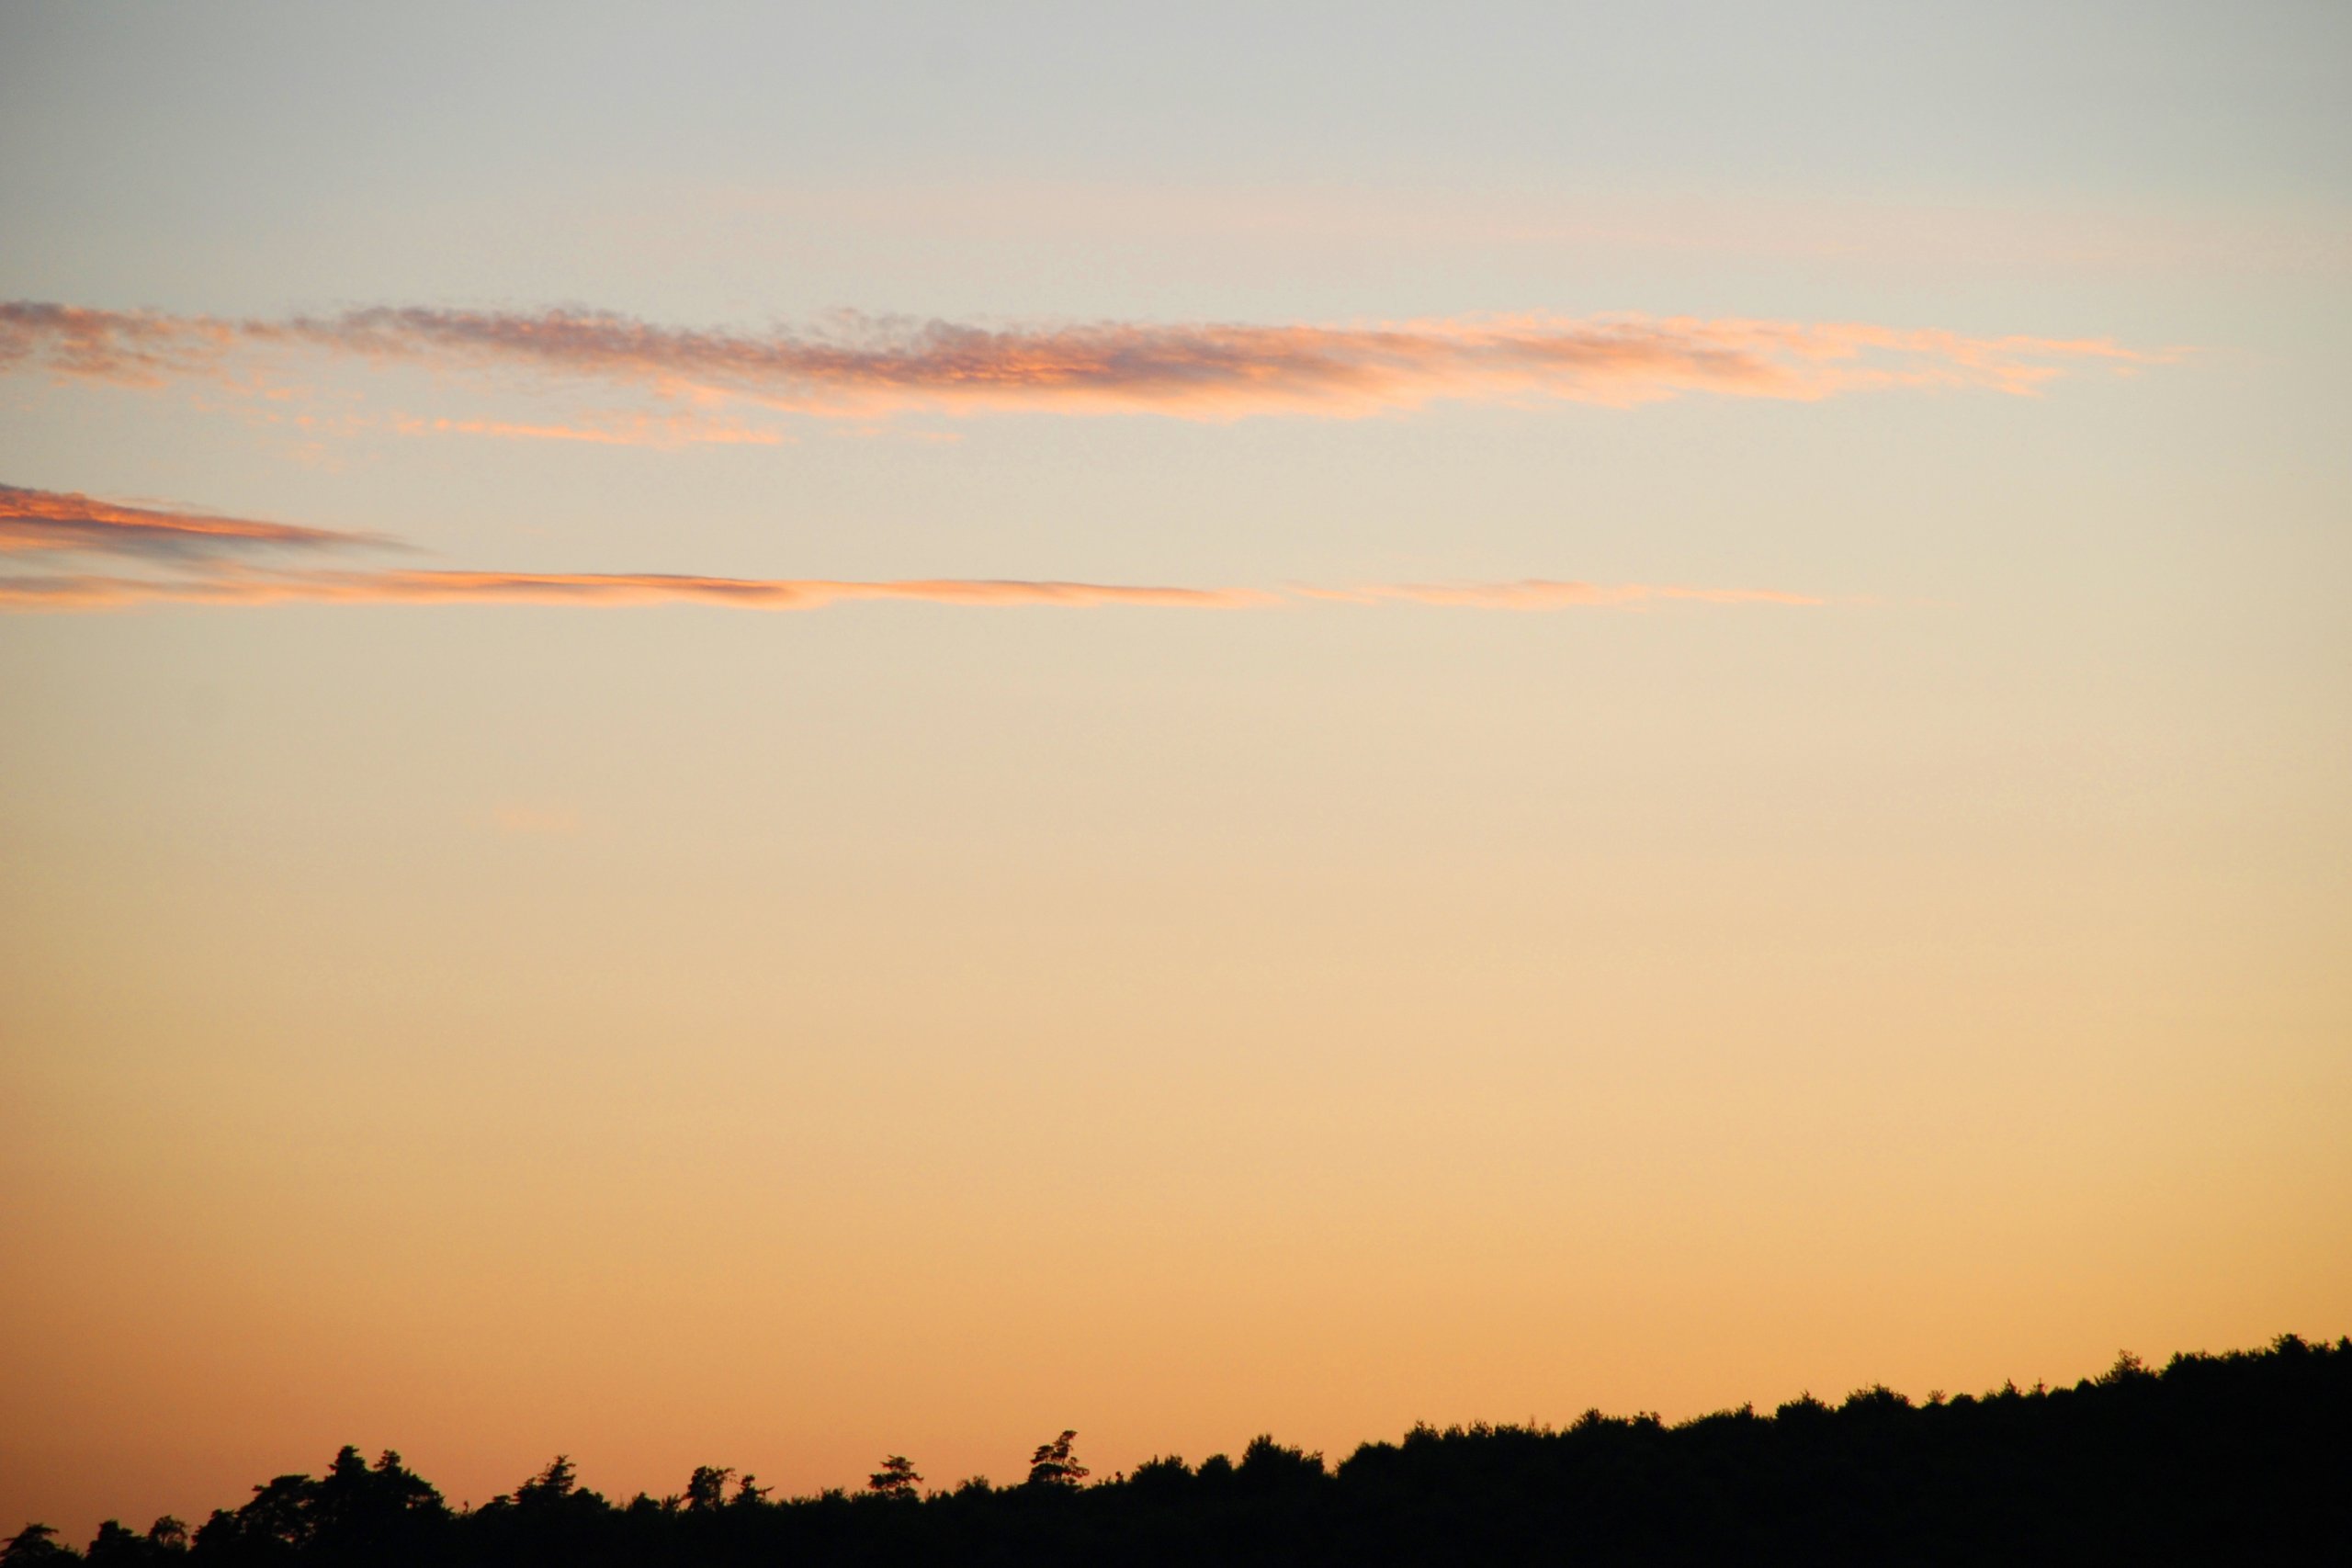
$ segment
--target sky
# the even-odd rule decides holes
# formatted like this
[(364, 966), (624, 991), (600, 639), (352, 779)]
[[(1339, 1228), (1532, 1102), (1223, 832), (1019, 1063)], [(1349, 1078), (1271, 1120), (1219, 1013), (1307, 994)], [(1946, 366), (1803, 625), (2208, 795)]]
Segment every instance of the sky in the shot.
[(1917, 1398), (2352, 1327), (2352, 12), (2325, 4), (2177, 5), (146, 6), (0, 3), (0, 1529), (203, 1516), (354, 1442), (479, 1505), (565, 1451), (607, 1494), (674, 1493), (705, 1462), (810, 1493), (907, 1453), (933, 1483), (1011, 1479), (1064, 1427), (1098, 1473), (1277, 1437), (1337, 1457), (1414, 1423), (1702, 1411), (1886, 1382)]

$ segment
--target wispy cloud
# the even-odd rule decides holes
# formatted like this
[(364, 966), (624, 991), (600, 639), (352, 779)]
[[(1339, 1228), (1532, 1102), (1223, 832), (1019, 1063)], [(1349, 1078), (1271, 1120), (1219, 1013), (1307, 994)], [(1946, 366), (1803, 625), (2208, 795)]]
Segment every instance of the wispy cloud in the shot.
[(119, 504), (73, 492), (59, 492), (0, 484), (0, 554), (40, 553), (85, 554), (166, 559), (215, 557), (256, 549), (315, 549), (390, 545), (379, 536), (184, 511)]
[(396, 417), (390, 426), (401, 434), (462, 434), (508, 440), (572, 442), (594, 445), (667, 447), (693, 445), (784, 445), (794, 439), (781, 433), (691, 415), (664, 416), (637, 415), (598, 423), (539, 423), (469, 419)]
[(1344, 417), (1413, 409), (1442, 400), (1507, 404), (1562, 400), (1623, 406), (1693, 394), (1808, 400), (1869, 389), (1942, 387), (2028, 395), (2074, 368), (2129, 369), (2167, 359), (2099, 339), (1985, 336), (1865, 324), (1622, 316), (1574, 318), (1540, 314), (1340, 325), (1109, 322), (999, 327), (841, 313), (814, 327), (754, 333), (666, 327), (614, 313), (567, 310), (525, 313), (392, 306), (264, 321), (23, 303), (0, 305), (0, 369), (39, 367), (62, 376), (146, 384), (175, 375), (224, 375), (238, 354), (297, 348), (454, 370), (579, 378), (707, 400), (735, 398), (810, 415), (868, 418), (903, 412), (1043, 411), (1073, 413), (1151, 412), (1204, 420), (1278, 413)]
[(1378, 584), (1340, 589), (1300, 586), (1289, 591), (1300, 597), (1368, 604), (1400, 602), (1446, 607), (1538, 611), (1566, 608), (1628, 606), (1654, 601), (1686, 601), (1721, 604), (1760, 604), (1808, 606), (1827, 604), (1824, 597), (1772, 590), (1713, 588), (1633, 583), (1606, 584), (1575, 581), (1531, 579), (1492, 582)]
[(148, 311), (118, 311), (34, 301), (0, 302), (0, 370), (35, 363), (61, 375), (140, 385), (154, 385), (171, 378), (215, 372), (234, 349), (257, 335), (260, 324)]
[(241, 604), (295, 603), (379, 604), (533, 604), (588, 606), (695, 603), (767, 610), (810, 610), (845, 602), (905, 601), (969, 606), (1149, 606), (1177, 608), (1239, 608), (1276, 604), (1279, 596), (1250, 589), (1175, 587), (1054, 581), (963, 579), (857, 581), (718, 577), (671, 573), (547, 573), (469, 570), (267, 571), (246, 569), (171, 579), (83, 573), (0, 580), (0, 606), (36, 609), (103, 609), (161, 602)]
[(271, 567), (248, 558), (263, 549), (400, 546), (381, 536), (110, 502), (74, 493), (0, 485), (0, 549), (48, 558), (95, 555), (136, 560), (140, 572), (54, 570), (0, 575), (0, 610), (90, 611), (168, 603), (227, 605), (288, 604), (516, 604), (615, 606), (685, 603), (775, 611), (811, 610), (846, 603), (897, 601), (969, 607), (1255, 609), (1319, 602), (1520, 610), (1637, 606), (1655, 601), (1817, 606), (1820, 597), (1775, 591), (1527, 579), (1496, 582), (1203, 587), (1052, 580), (943, 578), (872, 581), (731, 577), (665, 572), (542, 572), (453, 569), (335, 570)]
[(1277, 590), (1004, 579), (929, 579), (871, 581), (739, 578), (669, 573), (555, 573), (469, 570), (294, 571), (238, 568), (171, 578), (77, 573), (0, 577), (0, 610), (103, 611), (159, 603), (245, 605), (285, 604), (526, 604), (595, 607), (687, 603), (769, 611), (807, 611), (846, 603), (898, 601), (968, 607), (1147, 607), (1174, 609), (1258, 609), (1315, 602), (1404, 603), (1443, 607), (1525, 611), (1638, 606), (1649, 602), (1679, 601), (1721, 604), (1822, 605), (1823, 597), (1776, 591), (1540, 580), (1444, 585), (1289, 586)]

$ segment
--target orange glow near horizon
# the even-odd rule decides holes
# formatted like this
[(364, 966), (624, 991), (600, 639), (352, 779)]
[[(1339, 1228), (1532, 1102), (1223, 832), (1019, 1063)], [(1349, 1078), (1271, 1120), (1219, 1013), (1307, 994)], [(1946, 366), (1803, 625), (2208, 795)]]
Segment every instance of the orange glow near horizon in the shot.
[(1333, 1459), (1428, 1424), (1690, 1416), (1885, 1383), (1917, 1399), (2352, 1330), (2352, 6), (350, 6), (226, 0), (213, 6), (0, 5), (0, 1529), (203, 1518), (356, 1444), (479, 1506), (565, 1453), (606, 1495), (675, 1494), (706, 1464), (805, 1495), (908, 1455), (933, 1487), (1014, 1480), (1060, 1431), (1097, 1477), (1275, 1438)]

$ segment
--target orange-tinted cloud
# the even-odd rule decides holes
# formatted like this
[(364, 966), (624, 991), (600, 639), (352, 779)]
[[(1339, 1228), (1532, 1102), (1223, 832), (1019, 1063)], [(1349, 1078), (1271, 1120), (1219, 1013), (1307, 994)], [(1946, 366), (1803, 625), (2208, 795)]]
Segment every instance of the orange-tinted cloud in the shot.
[(510, 440), (576, 442), (594, 445), (668, 447), (690, 445), (782, 445), (793, 439), (780, 433), (687, 415), (662, 416), (639, 415), (595, 423), (559, 424), (476, 420), (396, 418), (391, 427), (401, 434), (462, 434)]
[(123, 505), (96, 500), (75, 492), (57, 492), (0, 484), (0, 554), (44, 552), (164, 558), (214, 556), (256, 547), (312, 548), (386, 545), (387, 541), (369, 536), (182, 511)]
[(1536, 611), (1564, 608), (1627, 606), (1652, 601), (1689, 601), (1716, 604), (1767, 604), (1814, 607), (1828, 602), (1821, 597), (1771, 590), (1728, 589), (1631, 583), (1604, 584), (1583, 581), (1533, 579), (1498, 582), (1438, 584), (1374, 584), (1346, 589), (1293, 588), (1300, 597), (1363, 604), (1406, 602), (1437, 606)]
[(214, 371), (235, 347), (254, 335), (254, 324), (151, 312), (96, 310), (36, 301), (0, 302), (0, 371), (36, 363), (62, 375), (142, 385), (155, 384), (170, 378)]
[(1773, 591), (1535, 580), (1455, 584), (1374, 584), (1336, 589), (1295, 584), (1279, 591), (1012, 579), (915, 579), (887, 581), (736, 578), (679, 573), (526, 572), (471, 570), (320, 570), (266, 568), (221, 558), (253, 547), (398, 545), (382, 537), (209, 514), (125, 506), (76, 494), (0, 485), (0, 551), (109, 555), (144, 561), (144, 576), (68, 570), (0, 576), (0, 610), (94, 610), (171, 602), (216, 604), (511, 603), (593, 605), (695, 603), (771, 610), (808, 610), (847, 602), (903, 601), (968, 606), (1253, 608), (1317, 601), (1526, 610), (1621, 606), (1669, 599), (1727, 604), (1820, 604), (1818, 598)]
[(1415, 408), (1440, 400), (1512, 403), (1560, 400), (1623, 406), (1694, 393), (1806, 400), (1862, 389), (1952, 386), (2025, 395), (2075, 366), (2125, 368), (2164, 360), (2101, 339), (1993, 338), (1854, 323), (1532, 315), (1343, 325), (1095, 323), (1000, 328), (842, 313), (820, 328), (754, 334), (669, 328), (611, 313), (559, 310), (533, 314), (402, 306), (257, 322), (17, 303), (0, 306), (0, 367), (38, 365), (62, 375), (130, 381), (220, 369), (230, 348), (302, 347), (434, 367), (578, 377), (675, 394), (741, 398), (808, 415), (866, 417), (910, 410), (1159, 413), (1216, 420), (1265, 412), (1346, 416)]
[(1150, 606), (1189, 608), (1236, 608), (1277, 603), (1273, 595), (1248, 589), (1170, 587), (1046, 581), (946, 579), (870, 581), (735, 578), (662, 573), (548, 573), (453, 570), (325, 572), (235, 570), (173, 579), (83, 574), (0, 579), (0, 608), (98, 610), (157, 602), (248, 604), (284, 603), (511, 603), (582, 605), (621, 605), (691, 602), (768, 610), (808, 610), (842, 602), (898, 600), (975, 606)]
[(1624, 607), (1662, 601), (1801, 606), (1824, 605), (1825, 598), (1777, 591), (1529, 580), (1487, 583), (1368, 585), (1339, 589), (1295, 585), (1278, 591), (1237, 587), (1191, 587), (1044, 580), (932, 579), (881, 581), (735, 578), (669, 573), (568, 573), (468, 570), (289, 571), (237, 569), (171, 578), (71, 573), (0, 579), (0, 610), (96, 610), (163, 603), (254, 605), (292, 603), (368, 604), (524, 604), (604, 606), (691, 603), (763, 610), (810, 610), (849, 602), (900, 601), (975, 607), (1145, 607), (1205, 609), (1264, 608), (1310, 602), (1405, 603), (1447, 607), (1522, 611)]

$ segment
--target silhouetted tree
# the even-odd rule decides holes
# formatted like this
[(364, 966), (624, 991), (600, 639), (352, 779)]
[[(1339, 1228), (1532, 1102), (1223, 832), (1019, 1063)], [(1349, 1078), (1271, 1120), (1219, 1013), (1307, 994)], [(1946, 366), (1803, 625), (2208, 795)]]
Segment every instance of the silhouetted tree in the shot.
[(1320, 1482), (1328, 1477), (1322, 1455), (1278, 1444), (1270, 1434), (1261, 1434), (1249, 1444), (1235, 1474), (1245, 1485), (1259, 1490), (1272, 1490)]
[[(775, 1502), (728, 1469), (698, 1468), (684, 1499), (639, 1495), (621, 1508), (582, 1487), (562, 1455), (510, 1495), (459, 1514), (389, 1451), (370, 1466), (346, 1447), (319, 1476), (280, 1475), (195, 1533), (166, 1518), (141, 1537), (108, 1520), (86, 1551), (96, 1568), (818, 1568), (952, 1562), (991, 1568), (1176, 1568), (1560, 1562), (1582, 1564), (1808, 1563), (2352, 1562), (2352, 1337), (2316, 1344), (2285, 1336), (2262, 1352), (2175, 1356), (2159, 1371), (2124, 1354), (2109, 1371), (2065, 1387), (2003, 1388), (1917, 1405), (1879, 1383), (1860, 1388), (1836, 1406), (1804, 1396), (1767, 1415), (1745, 1405), (1678, 1423), (1589, 1411), (1566, 1427), (1415, 1427), (1399, 1440), (1364, 1443), (1338, 1466), (1261, 1434), (1233, 1461), (1149, 1460), (1127, 1476), (1083, 1487), (1071, 1430), (1036, 1450), (1028, 1484), (997, 1489), (978, 1476), (925, 1497), (905, 1456), (890, 1455), (866, 1491), (893, 1506), (861, 1506), (838, 1489)], [(0, 1548), (0, 1568), (84, 1561), (43, 1527), (28, 1526)]]
[(161, 1518), (143, 1535), (111, 1518), (102, 1523), (82, 1557), (97, 1568), (141, 1568), (145, 1565), (164, 1564), (184, 1557), (188, 1546), (185, 1527), (177, 1520), (167, 1517)]
[(1055, 1440), (1039, 1446), (1034, 1453), (1028, 1484), (1035, 1486), (1076, 1486), (1091, 1472), (1075, 1460), (1072, 1449), (1076, 1432), (1066, 1428)]
[(160, 1553), (149, 1540), (113, 1518), (102, 1522), (84, 1555), (86, 1561), (96, 1568), (131, 1568), (153, 1562)]
[(571, 1495), (576, 1486), (576, 1469), (567, 1455), (560, 1453), (541, 1471), (517, 1487), (513, 1498), (518, 1506), (542, 1505), (559, 1501)]
[(29, 1523), (0, 1547), (0, 1564), (52, 1563), (78, 1559), (79, 1554), (54, 1540), (56, 1532), (52, 1527), (40, 1523)]
[(1140, 1495), (1148, 1496), (1167, 1497), (1181, 1495), (1187, 1485), (1195, 1478), (1181, 1457), (1173, 1455), (1148, 1459), (1138, 1465), (1127, 1480), (1127, 1484)]
[(692, 1511), (700, 1511), (718, 1507), (724, 1500), (726, 1483), (736, 1474), (731, 1467), (700, 1466), (691, 1473), (684, 1497), (686, 1508)]
[(885, 1458), (880, 1470), (870, 1475), (867, 1491), (870, 1495), (896, 1500), (916, 1500), (919, 1496), (918, 1487), (924, 1478), (916, 1472), (910, 1461), (904, 1455), (891, 1455)]
[(310, 1541), (314, 1523), (310, 1507), (318, 1483), (306, 1474), (290, 1473), (254, 1487), (253, 1498), (232, 1513), (217, 1510), (198, 1534), (197, 1549), (218, 1555), (266, 1558), (296, 1552)]

